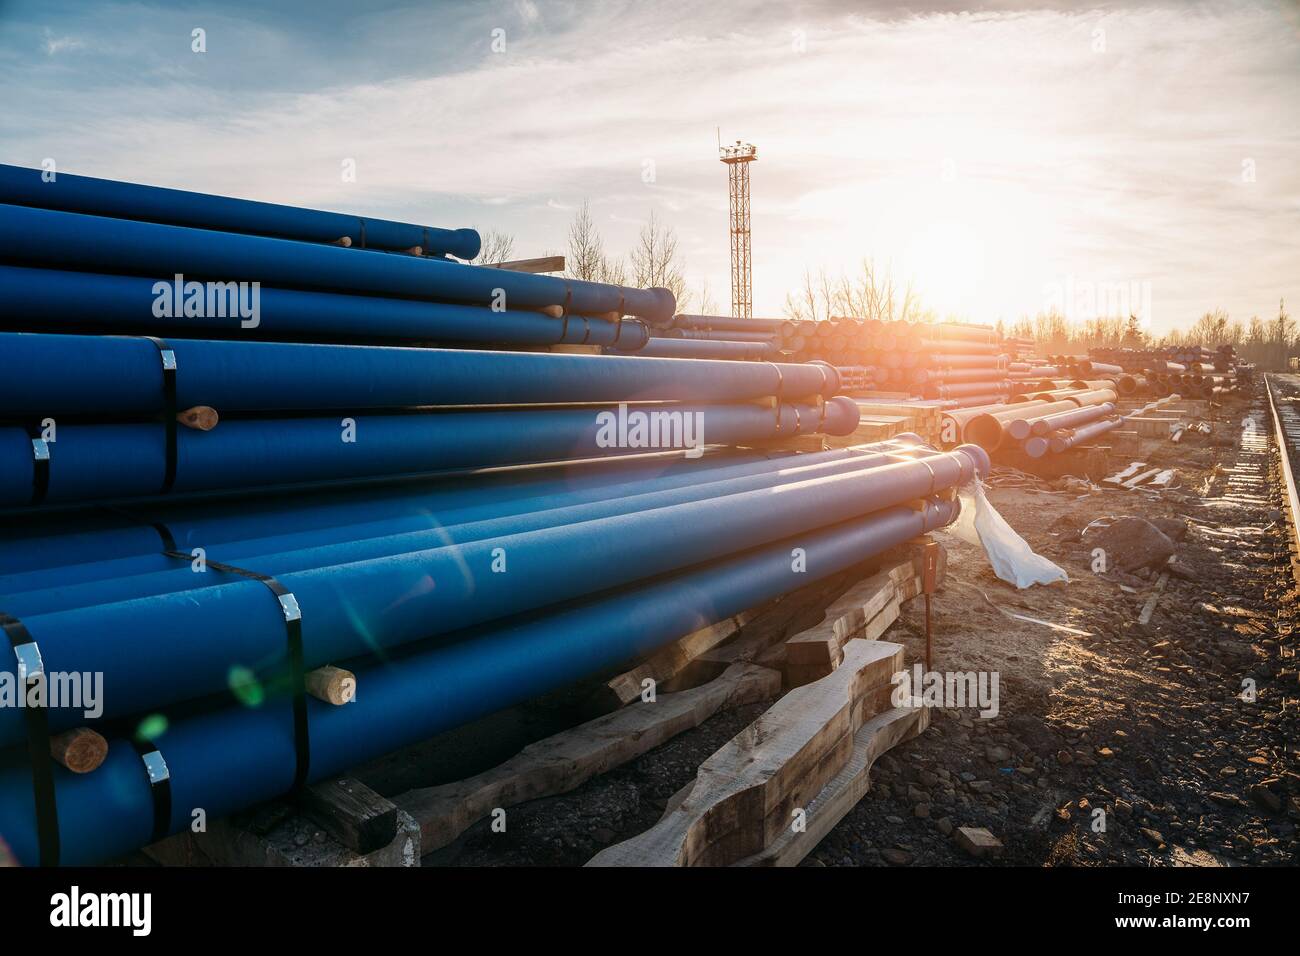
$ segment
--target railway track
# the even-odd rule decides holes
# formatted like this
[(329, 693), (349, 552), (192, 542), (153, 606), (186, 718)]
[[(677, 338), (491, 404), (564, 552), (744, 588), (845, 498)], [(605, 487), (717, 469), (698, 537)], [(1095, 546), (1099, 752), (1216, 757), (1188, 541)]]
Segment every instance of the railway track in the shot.
[(1292, 548), (1292, 569), (1299, 584), (1300, 582), (1300, 523), (1300, 497), (1297, 493), (1295, 476), (1300, 467), (1300, 411), (1296, 408), (1300, 400), (1300, 375), (1276, 373), (1265, 376), (1265, 390), (1274, 436), (1279, 452), (1279, 469), (1282, 486), (1281, 492), (1289, 512), (1290, 537)]

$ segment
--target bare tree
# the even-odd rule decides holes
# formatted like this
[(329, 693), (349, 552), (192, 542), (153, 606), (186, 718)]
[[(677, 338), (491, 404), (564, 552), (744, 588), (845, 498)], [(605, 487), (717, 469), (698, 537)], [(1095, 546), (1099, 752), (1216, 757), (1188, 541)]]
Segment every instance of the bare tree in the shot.
[(569, 226), (566, 260), (566, 275), (573, 278), (619, 285), (626, 285), (626, 268), (622, 260), (607, 256), (604, 250), (604, 243), (591, 215), (588, 200), (584, 200)]
[(584, 199), (569, 226), (566, 260), (566, 274), (573, 278), (595, 281), (601, 281), (604, 263), (603, 241), (596, 228), (591, 216), (588, 201)]
[(641, 288), (654, 287), (668, 288), (673, 294), (679, 310), (686, 308), (691, 299), (678, 259), (676, 234), (672, 227), (662, 225), (652, 210), (646, 223), (641, 229), (637, 243), (630, 255), (633, 284)]
[(512, 256), (514, 244), (514, 237), (507, 233), (493, 229), (481, 231), (482, 243), (480, 254), (471, 262), (482, 265), (492, 265), (509, 260)]

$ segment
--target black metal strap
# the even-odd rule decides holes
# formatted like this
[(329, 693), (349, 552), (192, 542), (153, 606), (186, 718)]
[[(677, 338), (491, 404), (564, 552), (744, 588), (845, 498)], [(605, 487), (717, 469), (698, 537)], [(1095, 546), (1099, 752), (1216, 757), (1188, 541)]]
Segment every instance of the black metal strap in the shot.
[(46, 702), (43, 698), (40, 706), (31, 706), (27, 698), (29, 687), (37, 681), (45, 681), (44, 665), (37, 645), (20, 620), (0, 611), (0, 625), (8, 635), (16, 660), (16, 673), (22, 694), (27, 728), (40, 859), (41, 866), (58, 866), (60, 856), (60, 838)]
[(176, 377), (177, 365), (175, 353), (165, 340), (152, 336), (142, 336), (156, 345), (160, 357), (163, 380), (163, 419), (166, 443), (165, 456), (165, 473), (159, 494), (166, 494), (170, 492), (175, 481), (177, 466), (177, 394)]
[(105, 505), (100, 508), (110, 513), (127, 519), (136, 524), (152, 527), (159, 536), (163, 545), (162, 549), (163, 553), (176, 552), (178, 546), (174, 536), (168, 527), (164, 522), (155, 520), (145, 516), (138, 515), (124, 508)]
[(51, 451), (50, 443), (43, 438), (40, 426), (30, 423), (27, 429), (31, 444), (33, 460), (33, 475), (31, 505), (41, 504), (46, 497), (49, 488)]
[(153, 807), (153, 827), (149, 843), (157, 842), (167, 836), (171, 828), (172, 799), (169, 769), (160, 751), (152, 741), (133, 737), (130, 742), (140, 756), (150, 784)]
[[(222, 572), (242, 576), (259, 582), (266, 586), (276, 598), (283, 614), (286, 632), (293, 707), (296, 762), (294, 789), (298, 791), (306, 782), (310, 767), (310, 743), (307, 713), (305, 673), (302, 632), (301, 612), (294, 594), (273, 577), (254, 571), (206, 559), (206, 566)], [(189, 562), (194, 556), (178, 551), (169, 551), (166, 555)]]

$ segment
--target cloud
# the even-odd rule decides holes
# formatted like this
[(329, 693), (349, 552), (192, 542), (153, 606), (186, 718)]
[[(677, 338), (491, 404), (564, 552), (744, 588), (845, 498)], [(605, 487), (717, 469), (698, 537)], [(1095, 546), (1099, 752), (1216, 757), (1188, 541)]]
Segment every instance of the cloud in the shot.
[[(756, 306), (775, 313), (806, 267), (853, 268), (864, 256), (897, 263), (929, 301), (988, 320), (1040, 307), (1043, 287), (1065, 275), (1085, 281), (1149, 280), (1160, 323), (1183, 322), (1218, 304), (1238, 315), (1266, 314), (1300, 273), (1292, 229), (1300, 198), (1300, 65), (1295, 28), (1268, 5), (1070, 9), (981, 14), (872, 12), (859, 3), (749, 4), (526, 2), (449, 7), (390, 10), (347, 21), (348, 43), (259, 18), (255, 8), (207, 16), (211, 52), (198, 58), (171, 36), (194, 16), (159, 22), (138, 7), (97, 24), (97, 58), (77, 74), (41, 71), (0, 45), (0, 83), (28, 92), (0, 115), (0, 157), (29, 164), (51, 155), (72, 171), (453, 225), (474, 220), (515, 234), (520, 255), (564, 243), (557, 215), (588, 199), (612, 249), (628, 249), (651, 209), (678, 230), (692, 283), (728, 288), (725, 171), (716, 159), (716, 136), (754, 141), (760, 156), (752, 168)], [(504, 8), (530, 26), (512, 31), (505, 53), (492, 53), (489, 34)], [(341, 158), (357, 158), (357, 183), (340, 181)], [(646, 159), (655, 162), (655, 183), (641, 180)], [(1254, 160), (1255, 181), (1241, 181), (1246, 159)]]
[(51, 30), (47, 28), (44, 31), (44, 48), (47, 56), (54, 56), (69, 51), (81, 50), (85, 48), (85, 43), (80, 39), (70, 36), (55, 36)]

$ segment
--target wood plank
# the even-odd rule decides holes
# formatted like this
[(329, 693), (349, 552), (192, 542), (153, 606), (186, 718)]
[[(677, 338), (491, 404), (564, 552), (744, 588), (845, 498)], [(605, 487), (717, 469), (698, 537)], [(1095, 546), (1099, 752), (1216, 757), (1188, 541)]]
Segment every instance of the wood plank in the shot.
[(903, 647), (897, 644), (856, 640), (846, 644), (843, 666), (821, 681), (794, 689), (700, 766), (695, 786), (680, 805), (647, 832), (604, 850), (589, 861), (588, 866), (724, 865), (752, 855), (772, 845), (789, 821), (791, 808), (806, 806), (852, 757), (854, 735), (867, 715), (861, 701), (903, 667)]
[(644, 680), (654, 680), (656, 685), (662, 685), (683, 671), (696, 658), (733, 637), (747, 624), (754, 620), (771, 605), (767, 604), (759, 608), (750, 609), (693, 632), (654, 653), (646, 660), (632, 669), (609, 680), (606, 685), (621, 707), (640, 699), (644, 689)]
[(507, 762), (474, 777), (439, 786), (411, 790), (395, 799), (397, 804), (420, 823), (422, 846), (426, 853), (449, 844), (474, 823), (490, 814), (493, 810), (572, 790), (591, 778), (631, 760), (722, 710), (775, 697), (780, 691), (780, 673), (751, 664), (735, 664), (711, 683), (676, 693), (658, 695), (654, 703), (639, 702), (527, 746)]
[(343, 846), (362, 854), (370, 853), (393, 842), (398, 831), (397, 806), (357, 780), (349, 778), (338, 778), (308, 786), (299, 797), (299, 802), (306, 812)]
[(1158, 579), (1153, 592), (1149, 597), (1141, 610), (1139, 618), (1139, 623), (1143, 625), (1148, 624), (1152, 616), (1160, 595), (1167, 583), (1169, 576), (1168, 571), (1162, 571)]
[(491, 264), (487, 267), (513, 271), (540, 274), (545, 273), (562, 272), (566, 267), (565, 256), (560, 255), (549, 256), (505, 261)]
[(805, 808), (805, 829), (799, 833), (789, 826), (764, 850), (738, 861), (735, 865), (749, 867), (788, 867), (798, 865), (852, 809), (870, 789), (870, 770), (881, 755), (896, 746), (919, 735), (929, 726), (930, 713), (927, 707), (913, 708), (892, 708), (868, 719), (854, 736), (853, 752), (849, 761)]
[(861, 633), (871, 621), (892, 605), (895, 618), (900, 602), (920, 593), (921, 583), (912, 561), (907, 560), (881, 571), (851, 588), (828, 608), (823, 621), (788, 638), (786, 642), (787, 661), (799, 665), (812, 663), (838, 665), (844, 643)]
[(1157, 467), (1142, 471), (1136, 475), (1121, 483), (1121, 487), (1131, 490), (1142, 484), (1149, 479), (1160, 473), (1163, 470)]
[(1118, 485), (1136, 473), (1145, 466), (1145, 462), (1133, 461), (1126, 468), (1110, 476), (1103, 479), (1104, 483), (1114, 484)]

